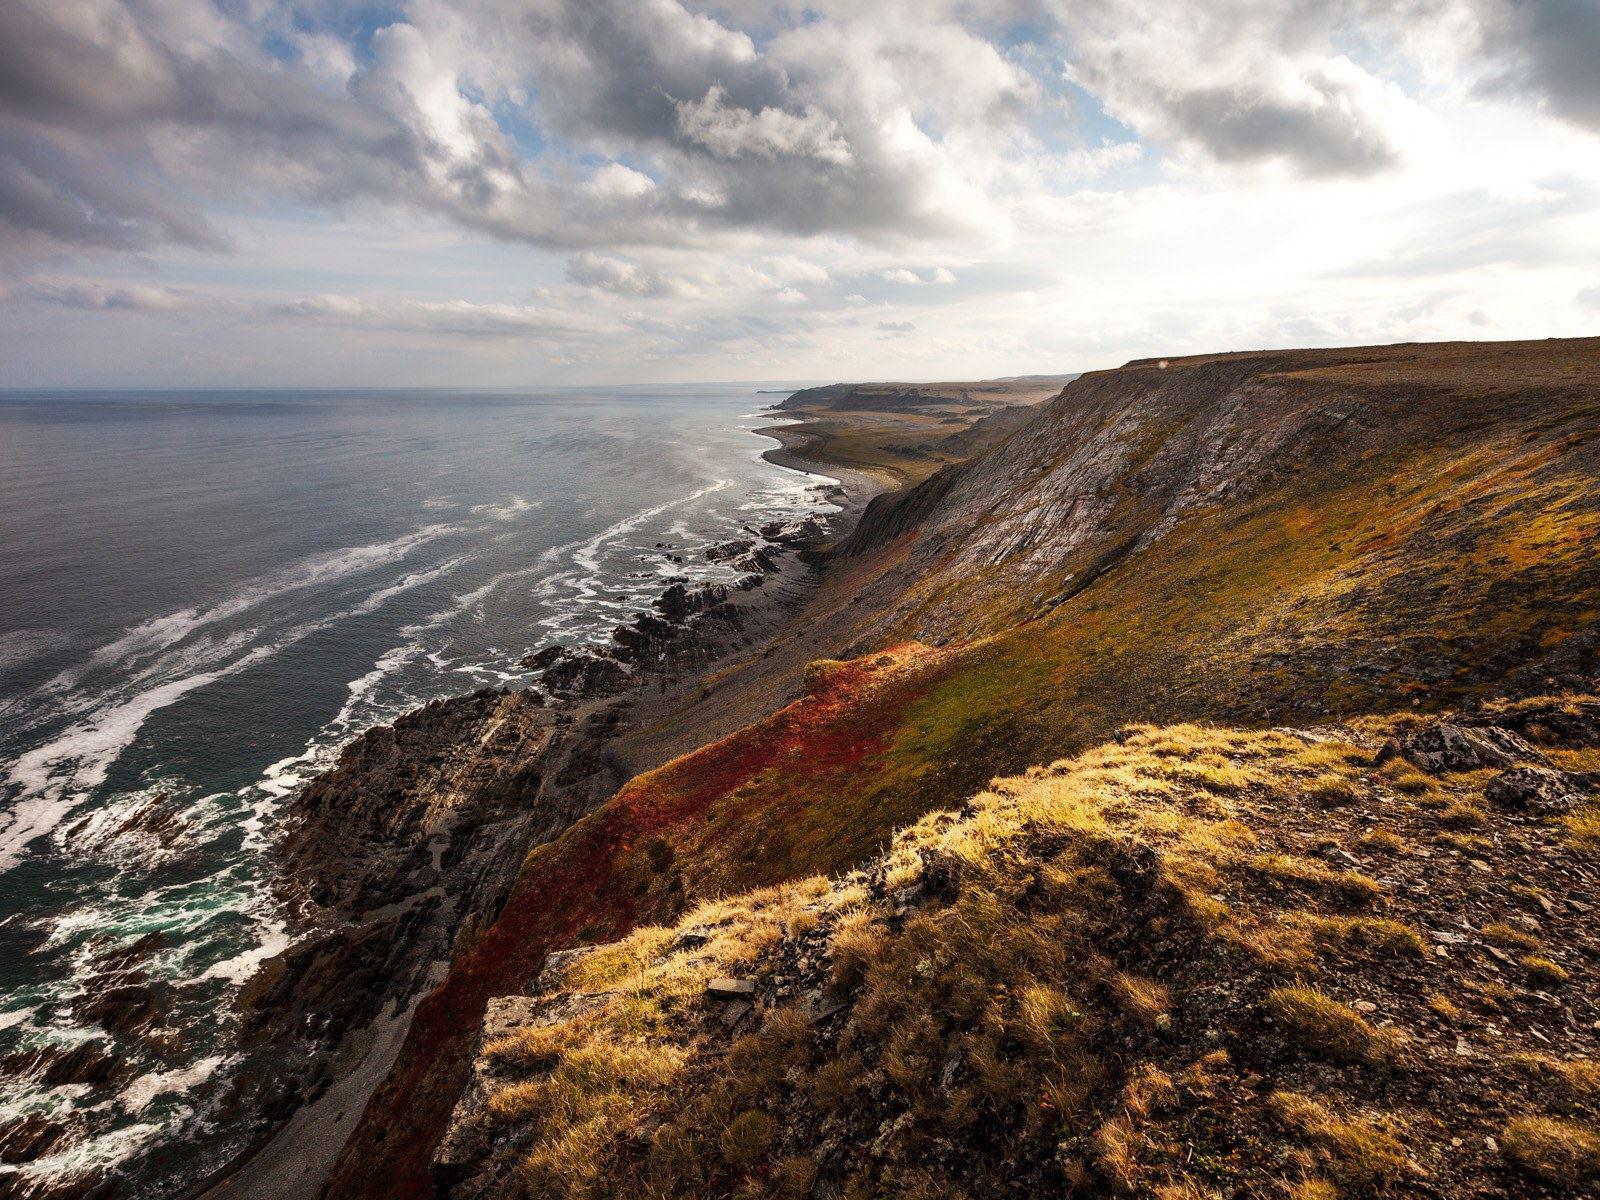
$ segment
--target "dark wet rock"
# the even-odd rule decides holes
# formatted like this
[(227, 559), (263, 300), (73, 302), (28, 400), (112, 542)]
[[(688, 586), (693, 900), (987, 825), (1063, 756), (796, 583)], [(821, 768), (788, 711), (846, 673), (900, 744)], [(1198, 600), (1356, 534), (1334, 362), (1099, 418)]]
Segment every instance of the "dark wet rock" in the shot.
[(0, 1124), (0, 1164), (19, 1165), (30, 1163), (65, 1146), (74, 1130), (70, 1124), (38, 1113), (32, 1113)]
[(761, 547), (732, 561), (730, 565), (739, 570), (747, 572), (755, 572), (764, 575), (774, 573), (780, 565), (777, 557), (770, 548)]
[(544, 667), (541, 681), (544, 687), (554, 695), (569, 699), (592, 699), (618, 694), (633, 685), (628, 667), (613, 654), (589, 649), (563, 648), (561, 653)]
[(436, 963), (449, 958), (459, 925), (470, 913), (496, 914), (529, 846), (563, 827), (607, 790), (609, 779), (552, 803), (545, 782), (570, 757), (561, 717), (537, 693), (490, 690), (430, 704), (350, 742), (335, 766), (294, 796), (289, 830), (279, 849), (279, 893), (295, 921), (296, 942), (264, 963), (238, 994), (245, 1061), (219, 1103), (225, 1111), (275, 1123), (331, 1084), (337, 1069), (359, 1059), (364, 1031), (380, 1014), (398, 1012), (428, 985)]
[(755, 548), (755, 541), (748, 539), (734, 539), (713, 545), (705, 551), (705, 558), (711, 562), (719, 562), (741, 557)]
[(760, 527), (759, 531), (761, 536), (770, 542), (781, 544), (790, 544), (809, 540), (822, 536), (826, 528), (823, 522), (813, 516), (800, 520), (790, 520), (770, 522)]
[(46, 1087), (57, 1087), (70, 1084), (105, 1085), (121, 1079), (128, 1073), (127, 1064), (119, 1057), (108, 1052), (103, 1044), (96, 1040), (86, 1040), (70, 1046), (51, 1045), (14, 1053), (0, 1061), (0, 1074), (18, 1078), (36, 1078)]
[(528, 670), (542, 670), (562, 660), (571, 651), (567, 646), (553, 645), (524, 656), (519, 662), (519, 666)]
[(729, 591), (725, 585), (706, 583), (694, 588), (689, 588), (680, 583), (668, 588), (653, 602), (653, 606), (669, 621), (682, 622), (690, 616), (721, 603), (727, 598)]
[(1518, 763), (1542, 761), (1539, 752), (1519, 735), (1498, 726), (1471, 727), (1441, 722), (1412, 732), (1401, 738), (1401, 751), (1407, 759), (1422, 769), (1435, 773), (1465, 771), (1490, 767), (1507, 768)]
[(168, 989), (164, 986), (142, 981), (121, 981), (123, 977), (114, 975), (115, 982), (101, 983), (98, 978), (92, 978), (87, 982), (85, 995), (73, 1003), (73, 1014), (79, 1021), (98, 1025), (108, 1032), (123, 1036), (130, 1036), (144, 1032), (164, 1023), (169, 1007)]
[(108, 950), (95, 960), (98, 972), (121, 972), (130, 970), (154, 954), (171, 946), (171, 939), (167, 933), (157, 930), (145, 934), (130, 943)]
[(1505, 771), (1489, 783), (1485, 790), (1485, 799), (1497, 807), (1549, 816), (1571, 812), (1584, 800), (1591, 790), (1585, 778), (1566, 772), (1539, 766), (1517, 766)]

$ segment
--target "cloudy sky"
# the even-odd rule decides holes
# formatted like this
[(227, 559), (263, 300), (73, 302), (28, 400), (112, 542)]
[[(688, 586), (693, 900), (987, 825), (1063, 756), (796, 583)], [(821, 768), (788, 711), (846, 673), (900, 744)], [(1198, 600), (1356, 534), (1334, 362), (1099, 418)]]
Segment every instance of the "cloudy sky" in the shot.
[(1600, 333), (1600, 2), (1573, 0), (822, 0), (803, 5), (683, 0), (0, 0), (0, 385), (529, 384), (673, 380), (967, 377), (1090, 369), (1141, 355), (1277, 345)]

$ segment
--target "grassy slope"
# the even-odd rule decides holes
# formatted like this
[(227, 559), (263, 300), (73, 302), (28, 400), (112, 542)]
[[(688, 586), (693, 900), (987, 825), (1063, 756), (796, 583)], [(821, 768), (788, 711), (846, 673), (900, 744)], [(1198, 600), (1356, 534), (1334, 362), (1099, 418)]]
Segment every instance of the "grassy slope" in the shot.
[[(547, 950), (617, 937), (637, 923), (665, 920), (697, 900), (859, 862), (917, 814), (960, 801), (991, 777), (1087, 748), (1127, 721), (1223, 718), (1258, 725), (1314, 716), (1448, 705), (1495, 689), (1502, 669), (1545, 657), (1591, 628), (1600, 605), (1600, 569), (1586, 549), (1597, 525), (1594, 400), (1581, 390), (1524, 415), (1507, 409), (1451, 424), (1447, 436), (1395, 446), (1361, 461), (1315, 464), (1251, 501), (1195, 511), (1168, 534), (1047, 615), (973, 644), (934, 651), (904, 646), (879, 667), (869, 658), (837, 674), (818, 696), (633, 782), (606, 807), (531, 857), (505, 914), (476, 944), (464, 948), (446, 983), (421, 1006), (400, 1068), (375, 1098), (328, 1189), (335, 1196), (426, 1196), (426, 1159), (460, 1088), (486, 998), (525, 987)], [(1382, 669), (1352, 673), (1349, 664), (1371, 660)], [(1477, 403), (1471, 390), (1440, 405)]]
[[(819, 1172), (848, 1198), (1132, 1193), (1194, 1200), (1223, 1194), (1322, 1200), (1341, 1195), (1556, 1196), (1600, 1177), (1600, 1086), (1593, 981), (1581, 976), (1600, 948), (1581, 897), (1596, 859), (1560, 823), (1496, 810), (1481, 795), (1485, 772), (1429, 777), (1401, 760), (1374, 769), (1371, 748), (1412, 718), (1364, 720), (1338, 735), (1147, 726), (1076, 758), (999, 782), (956, 813), (924, 820), (864, 871), (702, 905), (675, 928), (648, 928), (565, 966), (555, 991), (595, 995), (601, 1005), (491, 1046), (505, 1071), (483, 1112), (503, 1173), (536, 1197), (806, 1196)], [(729, 974), (757, 981), (761, 1015), (730, 1034), (704, 982)]]

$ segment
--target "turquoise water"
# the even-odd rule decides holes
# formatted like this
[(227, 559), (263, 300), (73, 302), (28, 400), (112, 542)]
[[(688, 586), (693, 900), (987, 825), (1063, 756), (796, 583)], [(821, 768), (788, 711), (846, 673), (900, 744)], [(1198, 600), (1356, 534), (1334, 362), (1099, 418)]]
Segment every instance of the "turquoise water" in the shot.
[[(813, 479), (760, 461), (763, 397), (750, 385), (553, 392), (322, 392), (0, 393), (0, 1019), (0, 1056), (91, 1041), (117, 1064), (104, 1083), (47, 1085), (35, 1071), (0, 1068), (0, 1123), (31, 1112), (73, 1116), (75, 1132), (36, 1163), (0, 1171), (42, 1178), (118, 1163), (135, 1178), (154, 1148), (216, 1134), (209, 1103), (226, 1081), (233, 1052), (232, 993), (262, 958), (284, 946), (282, 926), (262, 883), (285, 797), (356, 733), (431, 698), (526, 681), (516, 660), (542, 643), (601, 641), (658, 593), (666, 575), (730, 576), (695, 552), (741, 526), (818, 507)], [(86, 1009), (107, 957), (153, 933), (137, 968), (163, 993), (168, 1013), (150, 1027), (119, 1037)], [(135, 817), (159, 795), (179, 803), (175, 827), (148, 830)], [(671, 563), (656, 543), (673, 542), (686, 563)]]

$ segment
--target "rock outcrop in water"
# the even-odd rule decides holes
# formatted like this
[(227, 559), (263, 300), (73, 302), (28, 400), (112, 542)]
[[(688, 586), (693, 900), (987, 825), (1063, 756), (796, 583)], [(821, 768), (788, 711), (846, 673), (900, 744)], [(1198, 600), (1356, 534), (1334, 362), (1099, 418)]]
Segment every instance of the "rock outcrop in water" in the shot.
[[(616, 789), (625, 777), (607, 747), (627, 720), (639, 688), (668, 685), (740, 645), (759, 589), (785, 569), (803, 570), (795, 552), (825, 531), (820, 521), (798, 520), (764, 525), (731, 564), (752, 569), (731, 583), (672, 581), (646, 612), (615, 629), (608, 644), (597, 647), (547, 647), (523, 658), (522, 667), (540, 672), (541, 689), (489, 690), (431, 704), (364, 734), (345, 747), (336, 765), (293, 796), (289, 829), (279, 849), (281, 896), (294, 916), (293, 944), (264, 963), (242, 991), (244, 1066), (236, 1072), (216, 1114), (223, 1120), (255, 1120), (270, 1129), (354, 1070), (368, 1071), (378, 1023), (401, 1016), (447, 967), (456, 951), (496, 918), (530, 848), (556, 836)], [(34, 1144), (31, 1130), (17, 1130), (18, 1144)]]
[(749, 532), (752, 536), (714, 545), (704, 553), (708, 561), (723, 562), (746, 573), (731, 584), (708, 582), (692, 585), (684, 577), (671, 583), (652, 604), (652, 609), (613, 629), (609, 644), (597, 646), (550, 646), (525, 656), (520, 666), (541, 672), (541, 683), (552, 695), (569, 700), (590, 700), (622, 694), (649, 679), (689, 671), (719, 658), (742, 635), (745, 616), (737, 596), (764, 585), (767, 577), (778, 572), (793, 553), (824, 536), (826, 524), (814, 518), (771, 522)]
[(554, 711), (535, 693), (488, 691), (425, 706), (350, 742), (332, 769), (316, 779), (295, 798), (291, 828), (281, 847), (281, 892), (296, 921), (296, 942), (262, 966), (242, 992), (245, 1048), (265, 1048), (255, 1069), (240, 1072), (232, 1101), (271, 1117), (281, 1117), (326, 1087), (346, 1042), (383, 1011), (403, 1008), (449, 956), (460, 924), (467, 914), (493, 915), (530, 844), (560, 829), (615, 780), (595, 780), (588, 791), (551, 786), (558, 774), (590, 779), (599, 768), (567, 714)]

